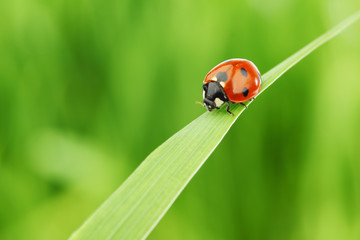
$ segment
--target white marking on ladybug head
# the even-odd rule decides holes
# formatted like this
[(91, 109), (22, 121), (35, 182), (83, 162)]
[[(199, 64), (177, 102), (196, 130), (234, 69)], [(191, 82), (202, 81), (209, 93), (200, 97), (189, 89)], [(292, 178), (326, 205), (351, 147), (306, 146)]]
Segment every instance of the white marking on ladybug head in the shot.
[(217, 76), (216, 75), (212, 78), (210, 79), (213, 81), (217, 81)]
[(205, 91), (203, 89), (203, 100), (205, 97)]
[(225, 83), (225, 82), (221, 82), (219, 83), (224, 89)]
[(220, 100), (219, 98), (215, 98), (214, 103), (215, 101), (216, 107), (219, 107), (224, 104), (224, 101)]

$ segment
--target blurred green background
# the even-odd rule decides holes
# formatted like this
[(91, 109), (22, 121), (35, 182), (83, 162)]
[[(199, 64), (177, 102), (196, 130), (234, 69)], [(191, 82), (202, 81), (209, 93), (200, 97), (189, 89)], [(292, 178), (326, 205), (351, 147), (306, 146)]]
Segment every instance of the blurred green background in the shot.
[[(180, 0), (164, 1), (127, 0), (113, 1), (91, 0), (14, 0), (0, 2), (0, 239), (65, 239), (122, 183), (150, 152), (173, 134), (206, 110), (194, 102), (202, 99), (202, 79), (210, 69), (223, 60), (238, 57), (252, 60), (263, 73), (360, 8), (359, 0), (289, 0), (204, 1)], [(258, 98), (239, 119), (216, 150), (151, 234), (148, 239), (316, 239), (360, 239), (360, 23), (357, 23), (298, 64)]]

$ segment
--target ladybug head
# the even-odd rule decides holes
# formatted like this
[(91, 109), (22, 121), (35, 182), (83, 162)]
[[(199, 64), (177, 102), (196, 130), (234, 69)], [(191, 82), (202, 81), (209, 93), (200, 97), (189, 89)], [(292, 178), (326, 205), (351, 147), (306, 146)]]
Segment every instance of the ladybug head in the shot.
[(228, 98), (224, 90), (221, 85), (217, 82), (208, 82), (203, 85), (203, 102), (204, 106), (209, 110), (207, 111), (211, 111), (216, 108), (217, 110), (221, 106), (226, 102), (228, 102)]

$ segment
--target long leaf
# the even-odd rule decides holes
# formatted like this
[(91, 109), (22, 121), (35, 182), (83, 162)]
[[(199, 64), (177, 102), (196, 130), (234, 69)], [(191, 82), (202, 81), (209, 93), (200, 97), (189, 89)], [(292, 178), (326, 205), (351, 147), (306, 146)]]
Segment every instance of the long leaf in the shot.
[[(244, 110), (243, 106), (237, 104), (231, 109), (235, 116), (231, 116), (223, 110), (215, 114), (206, 112), (175, 134), (150, 154), (143, 162), (131, 175), (85, 222), (77, 231), (73, 233), (70, 239), (142, 239), (146, 238), (164, 215), (194, 175), (204, 163), (221, 141), (232, 125)], [(360, 11), (345, 20), (318, 38), (263, 75), (263, 85), (261, 93), (265, 90), (285, 72), (310, 53), (345, 29), (360, 18)]]

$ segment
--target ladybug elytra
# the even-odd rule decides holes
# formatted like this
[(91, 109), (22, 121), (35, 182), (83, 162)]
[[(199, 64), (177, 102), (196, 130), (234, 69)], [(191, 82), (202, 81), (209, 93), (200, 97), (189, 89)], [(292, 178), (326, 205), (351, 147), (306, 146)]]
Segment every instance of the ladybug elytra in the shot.
[(203, 103), (207, 110), (211, 111), (214, 109), (218, 109), (225, 103), (229, 104), (226, 109), (228, 113), (233, 114), (229, 109), (231, 103), (239, 103), (245, 106), (244, 102), (251, 100), (260, 92), (261, 86), (261, 76), (259, 71), (255, 65), (251, 61), (244, 59), (230, 59), (219, 64), (212, 69), (205, 77), (203, 87)]

